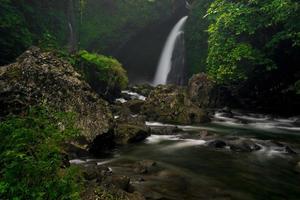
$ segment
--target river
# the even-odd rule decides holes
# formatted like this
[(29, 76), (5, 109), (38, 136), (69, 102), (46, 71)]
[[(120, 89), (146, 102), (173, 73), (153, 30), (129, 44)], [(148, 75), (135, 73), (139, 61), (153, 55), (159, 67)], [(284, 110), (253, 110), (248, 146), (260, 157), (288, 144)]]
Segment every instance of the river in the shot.
[[(212, 122), (201, 126), (176, 126), (152, 122), (146, 122), (155, 132), (142, 143), (130, 145), (116, 149), (109, 158), (92, 160), (100, 165), (104, 164), (110, 167), (114, 173), (126, 175), (131, 178), (131, 185), (149, 199), (164, 199), (185, 200), (208, 199), (282, 199), (300, 199), (300, 174), (296, 164), (300, 161), (299, 153), (300, 145), (300, 127), (296, 118), (276, 118), (271, 116), (239, 112), (234, 112), (229, 114), (217, 112), (214, 116)], [(176, 132), (164, 134), (161, 130), (166, 129), (172, 130), (172, 126)], [(146, 166), (146, 171), (141, 171), (139, 166)], [(213, 145), (216, 140), (218, 145)], [(254, 145), (253, 150), (249, 145)]]

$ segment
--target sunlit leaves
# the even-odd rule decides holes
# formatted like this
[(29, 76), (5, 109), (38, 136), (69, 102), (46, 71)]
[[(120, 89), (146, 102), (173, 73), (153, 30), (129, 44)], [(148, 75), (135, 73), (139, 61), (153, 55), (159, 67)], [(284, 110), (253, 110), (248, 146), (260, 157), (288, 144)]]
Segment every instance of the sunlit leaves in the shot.
[(260, 1), (254, 0), (242, 0), (238, 1), (222, 0), (215, 0), (211, 5), (207, 12), (207, 18), (209, 19), (210, 25), (208, 30), (209, 34), (209, 49), (207, 61), (209, 74), (216, 78), (219, 82), (228, 83), (247, 79), (248, 74), (253, 72), (256, 67), (264, 67), (267, 72), (277, 68), (276, 64), (272, 59), (273, 50), (283, 41), (291, 40), (294, 46), (299, 45), (300, 38), (299, 35), (300, 30), (299, 2), (290, 0), (264, 0)]

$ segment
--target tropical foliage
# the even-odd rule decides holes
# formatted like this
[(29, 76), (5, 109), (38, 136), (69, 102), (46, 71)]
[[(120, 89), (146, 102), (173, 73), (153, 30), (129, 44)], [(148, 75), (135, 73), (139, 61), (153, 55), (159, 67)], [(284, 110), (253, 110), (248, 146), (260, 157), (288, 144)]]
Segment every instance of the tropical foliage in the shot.
[(77, 168), (69, 167), (64, 163), (64, 157), (61, 147), (62, 143), (67, 139), (78, 135), (78, 130), (74, 128), (73, 123), (74, 115), (67, 113), (58, 113), (50, 112), (48, 109), (34, 108), (22, 117), (12, 116), (0, 123), (0, 170), (0, 199), (50, 199), (71, 199), (79, 199), (80, 187), (80, 178), (76, 169)]
[[(288, 0), (244, 0), (240, 1), (220, 0), (215, 0), (211, 5), (207, 12), (207, 17), (210, 23), (208, 31), (209, 35), (209, 45), (207, 63), (208, 71), (210, 75), (220, 82), (231, 82), (244, 80), (248, 78), (250, 74), (254, 73), (257, 68), (264, 69), (259, 73), (264, 73), (283, 66), (275, 59), (278, 48), (288, 48), (289, 52), (299, 50), (300, 44), (300, 5), (298, 1)], [(287, 47), (281, 47), (282, 43)]]

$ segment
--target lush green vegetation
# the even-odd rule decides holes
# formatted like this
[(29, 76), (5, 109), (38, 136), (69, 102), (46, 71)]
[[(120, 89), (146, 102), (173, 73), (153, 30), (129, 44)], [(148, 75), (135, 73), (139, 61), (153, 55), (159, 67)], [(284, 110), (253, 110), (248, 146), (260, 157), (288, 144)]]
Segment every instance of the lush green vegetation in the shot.
[(53, 113), (46, 109), (34, 108), (27, 113), (20, 117), (13, 116), (0, 123), (0, 179), (0, 199), (15, 199), (13, 200), (22, 199), (68, 199), (72, 200), (80, 198), (80, 179), (79, 174), (76, 168), (66, 166), (64, 162), (64, 157), (61, 145), (65, 140), (75, 136), (80, 132), (73, 127), (73, 121), (74, 115), (67, 113)]
[(110, 94), (115, 92), (117, 93), (121, 90), (126, 88), (128, 84), (127, 72), (117, 60), (113, 58), (98, 54), (94, 53), (90, 53), (83, 50), (78, 53), (75, 66), (81, 71), (85, 78), (96, 91), (104, 96), (109, 98)]
[(295, 51), (299, 50), (300, 44), (300, 5), (298, 1), (288, 0), (265, 0), (261, 1), (245, 0), (241, 1), (215, 0), (211, 5), (207, 13), (210, 24), (208, 29), (209, 35), (209, 51), (207, 59), (208, 69), (209, 74), (220, 82), (228, 82), (246, 80), (250, 74), (254, 72), (256, 68), (264, 68), (260, 72), (267, 72), (282, 66), (278, 63), (274, 57), (276, 53), (276, 48), (284, 48), (279, 45), (286, 43), (290, 51)]
[(2, 0), (0, 6), (0, 64), (6, 64), (10, 62), (23, 52), (28, 47), (33, 44), (45, 47), (61, 47), (66, 44), (68, 29), (67, 22), (68, 18), (65, 12), (66, 8), (66, 2), (57, 0), (52, 1), (42, 0), (43, 1), (37, 0), (28, 1), (22, 0)]
[(209, 7), (213, 0), (204, 0), (202, 1), (195, 1), (191, 10), (189, 18), (188, 18), (185, 30), (186, 36), (187, 60), (190, 75), (197, 73), (206, 71), (206, 63), (208, 51), (208, 32), (207, 32), (209, 24), (207, 18), (204, 17), (206, 14)]
[(288, 104), (292, 107), (297, 107), (299, 99), (299, 89), (300, 71), (299, 67), (300, 57), (300, 6), (299, 1), (293, 0), (242, 0), (238, 1), (232, 0), (204, 0), (200, 1), (194, 1), (189, 20), (186, 27), (187, 45), (187, 57), (190, 70), (194, 73), (201, 71), (206, 72), (219, 84), (227, 87), (235, 94), (238, 99), (247, 99), (248, 109), (251, 103), (265, 107), (271, 106), (273, 108), (283, 104)]

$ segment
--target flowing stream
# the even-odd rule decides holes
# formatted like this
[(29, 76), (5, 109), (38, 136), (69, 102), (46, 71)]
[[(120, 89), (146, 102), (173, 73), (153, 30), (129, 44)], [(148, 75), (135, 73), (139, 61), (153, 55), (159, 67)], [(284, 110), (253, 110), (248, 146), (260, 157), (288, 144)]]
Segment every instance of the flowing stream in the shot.
[(172, 63), (172, 57), (174, 50), (176, 42), (180, 35), (182, 34), (184, 25), (185, 24), (188, 17), (189, 16), (183, 16), (173, 28), (170, 33), (168, 37), (162, 52), (158, 65), (153, 84), (155, 85), (162, 84), (166, 84), (167, 82), (168, 76), (171, 69)]
[[(146, 122), (155, 132), (142, 143), (129, 145), (116, 150), (111, 157), (92, 161), (102, 165), (106, 165), (116, 174), (128, 175), (131, 179), (131, 183), (135, 189), (143, 194), (149, 199), (197, 200), (202, 199), (241, 199), (245, 200), (286, 199), (300, 199), (300, 175), (299, 171), (300, 151), (300, 132), (299, 119), (295, 118), (276, 118), (265, 115), (235, 113), (229, 116), (223, 113), (215, 113), (212, 122), (202, 126), (177, 126), (155, 122)], [(228, 143), (242, 140), (255, 145), (255, 150), (247, 151), (239, 151), (231, 147)], [(150, 164), (147, 173), (140, 173), (136, 170), (139, 163)], [(210, 145), (214, 141), (226, 141), (227, 145), (221, 148)], [(88, 160), (81, 159), (74, 162), (89, 164)], [(167, 129), (171, 130), (175, 129), (166, 133), (157, 131)]]

